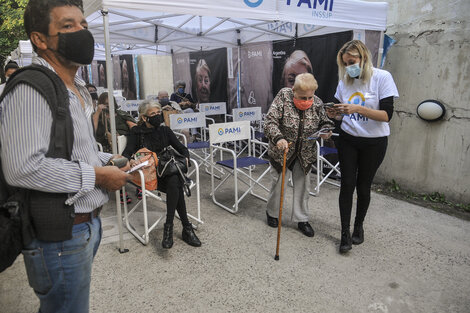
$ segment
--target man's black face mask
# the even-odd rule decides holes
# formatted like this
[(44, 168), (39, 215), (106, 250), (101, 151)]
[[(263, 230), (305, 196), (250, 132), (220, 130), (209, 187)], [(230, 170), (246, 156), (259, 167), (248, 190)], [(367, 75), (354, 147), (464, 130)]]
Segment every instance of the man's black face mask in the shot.
[(58, 33), (58, 46), (57, 50), (51, 50), (57, 52), (66, 59), (81, 65), (86, 65), (91, 63), (93, 59), (94, 55), (94, 39), (92, 33), (86, 29), (84, 29), (76, 32)]

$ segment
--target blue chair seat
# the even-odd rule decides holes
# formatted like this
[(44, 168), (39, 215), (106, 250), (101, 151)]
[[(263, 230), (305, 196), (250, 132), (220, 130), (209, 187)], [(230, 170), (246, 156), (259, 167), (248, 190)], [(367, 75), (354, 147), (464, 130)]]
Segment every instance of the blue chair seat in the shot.
[(336, 154), (337, 153), (337, 149), (336, 148), (328, 147), (320, 147), (320, 155)]
[(263, 132), (257, 131), (254, 132), (255, 139), (263, 139), (265, 137)]
[[(237, 158), (237, 167), (242, 168), (251, 166), (265, 164), (270, 163), (266, 160), (260, 159), (255, 157), (247, 156), (249, 157), (245, 157)], [(233, 169), (234, 167), (234, 160), (232, 159), (228, 159), (230, 160), (226, 160), (218, 161), (217, 164)]]
[(197, 149), (210, 148), (210, 143), (205, 141), (201, 141), (203, 142), (198, 142), (188, 143), (187, 146), (188, 149)]

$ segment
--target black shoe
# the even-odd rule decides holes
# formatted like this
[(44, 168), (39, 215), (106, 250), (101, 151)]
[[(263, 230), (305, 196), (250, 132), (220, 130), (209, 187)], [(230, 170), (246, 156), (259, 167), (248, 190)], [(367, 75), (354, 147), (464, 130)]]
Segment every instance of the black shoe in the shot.
[(201, 246), (201, 242), (200, 241), (194, 232), (192, 225), (188, 225), (183, 227), (182, 236), (183, 241), (184, 241), (188, 244), (195, 247), (199, 247)]
[(363, 243), (364, 241), (364, 233), (363, 226), (361, 225), (356, 225), (355, 224), (354, 229), (352, 236), (352, 244), (358, 245)]
[(278, 218), (271, 217), (266, 211), (267, 221), (268, 226), (275, 228), (279, 227), (278, 226)]
[(352, 249), (351, 235), (349, 229), (345, 231), (342, 231), (341, 234), (341, 241), (339, 249), (339, 251), (342, 255)]
[(173, 245), (173, 224), (165, 223), (164, 226), (164, 231), (162, 243), (162, 247), (166, 249), (170, 249)]
[(298, 225), (299, 230), (306, 236), (310, 237), (314, 237), (314, 231), (310, 224), (307, 222), (299, 222)]

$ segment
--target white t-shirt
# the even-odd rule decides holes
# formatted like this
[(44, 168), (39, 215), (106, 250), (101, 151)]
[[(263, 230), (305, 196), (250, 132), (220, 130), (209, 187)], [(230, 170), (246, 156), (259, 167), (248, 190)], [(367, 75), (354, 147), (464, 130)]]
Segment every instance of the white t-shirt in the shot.
[[(398, 90), (390, 73), (384, 70), (373, 68), (373, 74), (369, 84), (365, 84), (359, 79), (355, 79), (353, 85), (347, 85), (341, 80), (338, 85), (335, 96), (341, 103), (355, 104), (364, 106), (368, 108), (379, 110), (379, 100), (392, 96), (398, 97)], [(390, 130), (388, 122), (382, 122), (373, 120), (363, 116), (358, 113), (354, 113), (349, 115), (344, 115), (341, 126), (342, 130), (351, 135), (358, 137), (366, 137), (370, 138), (377, 137), (381, 137), (390, 135)]]

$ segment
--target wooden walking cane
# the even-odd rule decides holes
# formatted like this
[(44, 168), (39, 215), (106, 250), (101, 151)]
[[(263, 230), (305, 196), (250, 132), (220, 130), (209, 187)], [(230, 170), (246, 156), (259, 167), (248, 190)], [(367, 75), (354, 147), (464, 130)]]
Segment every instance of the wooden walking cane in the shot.
[[(279, 254), (280, 238), (282, 219), (282, 211), (283, 207), (284, 189), (285, 175), (286, 167), (286, 159), (288, 148), (284, 149), (283, 160), (282, 174), (281, 183), (281, 192), (280, 201), (279, 216), (278, 225), (277, 242), (275, 258), (274, 258), (276, 261), (279, 260)], [(287, 146), (290, 147), (291, 143)]]

